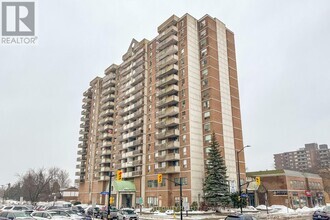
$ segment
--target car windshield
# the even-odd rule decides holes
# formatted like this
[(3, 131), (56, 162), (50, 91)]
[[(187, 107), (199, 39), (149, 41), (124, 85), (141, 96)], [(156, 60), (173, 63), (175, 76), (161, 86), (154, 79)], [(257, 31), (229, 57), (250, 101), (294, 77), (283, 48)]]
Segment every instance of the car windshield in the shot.
[(131, 214), (135, 214), (134, 210), (124, 210), (122, 211), (130, 215)]
[(71, 214), (75, 214), (77, 213), (71, 210), (68, 210), (65, 212), (71, 215)]
[(30, 217), (30, 215), (26, 214), (28, 213), (22, 212), (15, 212), (15, 217)]

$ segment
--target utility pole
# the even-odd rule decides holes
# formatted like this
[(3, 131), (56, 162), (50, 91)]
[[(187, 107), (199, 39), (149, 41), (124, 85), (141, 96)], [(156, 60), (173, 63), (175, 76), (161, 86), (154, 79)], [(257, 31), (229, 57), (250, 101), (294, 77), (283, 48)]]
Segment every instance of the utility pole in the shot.
[(179, 185), (180, 187), (180, 220), (183, 220), (183, 205), (182, 190), (182, 184), (183, 186), (182, 182), (182, 178), (180, 176), (180, 180), (179, 183), (176, 182), (167, 178), (161, 178), (163, 179), (167, 179), (169, 181)]
[(111, 193), (111, 189), (112, 177), (114, 176), (110, 170), (109, 181), (109, 189), (108, 204), (108, 217), (107, 215), (108, 218), (106, 219), (110, 220), (111, 219), (110, 212), (110, 203)]

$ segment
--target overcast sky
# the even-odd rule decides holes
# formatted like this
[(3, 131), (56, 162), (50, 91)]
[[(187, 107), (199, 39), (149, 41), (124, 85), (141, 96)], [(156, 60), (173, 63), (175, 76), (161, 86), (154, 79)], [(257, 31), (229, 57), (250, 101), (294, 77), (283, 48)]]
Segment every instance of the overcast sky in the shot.
[(177, 1), (120, 1), (77, 1), (57, 0), (57, 1), (36, 1), (38, 45), (34, 46), (0, 46), (0, 145), (1, 149), (0, 166), (0, 185), (17, 180), (16, 174), (20, 174), (31, 168), (58, 166), (69, 171), (73, 182), (77, 155), (82, 94), (94, 77), (103, 75), (104, 70), (113, 63), (119, 64), (133, 37), (139, 40), (144, 38), (152, 40), (157, 34), (157, 27), (174, 13), (180, 17), (187, 12), (198, 19), (207, 14), (216, 17), (225, 23), (235, 34), (244, 141), (253, 147), (246, 150), (247, 167), (249, 171), (273, 168), (273, 154), (296, 149), (307, 143), (313, 142), (330, 144), (330, 97), (329, 93), (330, 73), (329, 69), (330, 59), (330, 1), (280, 1), (233, 1)]

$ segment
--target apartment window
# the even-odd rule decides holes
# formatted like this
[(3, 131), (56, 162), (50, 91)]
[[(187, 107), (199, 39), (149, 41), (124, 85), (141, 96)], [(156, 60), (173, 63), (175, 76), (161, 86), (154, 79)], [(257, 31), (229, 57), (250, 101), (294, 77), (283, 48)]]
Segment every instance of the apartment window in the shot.
[(204, 136), (204, 141), (210, 143), (211, 141), (211, 135), (208, 135)]
[(181, 92), (181, 97), (185, 97), (185, 90), (183, 88)]
[(161, 187), (165, 187), (166, 185), (166, 181), (162, 181), (160, 185)]
[[(181, 177), (181, 181), (182, 185), (187, 185), (188, 183), (187, 177)], [(175, 186), (179, 186), (180, 180), (180, 178), (174, 178)]]
[(185, 100), (183, 100), (181, 104), (181, 105), (184, 110), (185, 106)]
[(207, 64), (207, 59), (205, 57), (201, 62), (201, 64), (202, 68), (206, 66)]
[(180, 72), (182, 78), (184, 78), (185, 73), (185, 69), (183, 67)]
[(200, 43), (201, 48), (205, 47), (207, 43), (206, 38), (205, 38), (201, 40)]
[(180, 55), (183, 56), (184, 56), (184, 48), (182, 48), (181, 51)]
[(204, 123), (204, 130), (205, 132), (209, 132), (210, 130), (210, 123), (206, 123), (205, 125)]
[(148, 166), (148, 172), (152, 171), (151, 170), (151, 166), (149, 164)]
[(182, 125), (182, 131), (185, 132), (186, 130), (186, 124), (184, 122)]
[(202, 38), (206, 36), (206, 29), (204, 29), (204, 30), (200, 32), (200, 38)]
[(201, 57), (205, 57), (207, 54), (207, 48), (205, 48), (201, 50)]
[(183, 160), (183, 168), (187, 168), (187, 160)]
[(208, 79), (203, 79), (202, 82), (202, 86), (205, 87), (208, 85)]
[(181, 82), (182, 87), (185, 83), (185, 81), (184, 77), (181, 81)]
[(202, 69), (202, 77), (206, 77), (208, 74), (208, 69), (204, 69), (203, 71)]
[(185, 146), (183, 149), (183, 155), (187, 155), (187, 148)]
[(149, 153), (148, 158), (149, 162), (151, 159), (151, 155)]
[(184, 110), (182, 113), (182, 119), (186, 119), (186, 112)]
[(153, 188), (158, 187), (158, 181), (156, 180), (148, 180), (147, 184), (149, 188)]
[(182, 58), (180, 62), (181, 65), (184, 65), (184, 58)]
[(209, 100), (205, 100), (207, 101), (203, 101), (203, 108), (209, 108), (210, 107), (210, 103)]
[(183, 135), (182, 138), (182, 140), (185, 144), (186, 140), (186, 135)]
[(147, 197), (147, 202), (149, 207), (156, 206), (158, 206), (158, 198), (156, 197)]
[(203, 19), (200, 23), (200, 28), (202, 28), (206, 25), (206, 21), (204, 20)]
[(150, 132), (151, 128), (151, 124), (148, 125), (148, 129)]

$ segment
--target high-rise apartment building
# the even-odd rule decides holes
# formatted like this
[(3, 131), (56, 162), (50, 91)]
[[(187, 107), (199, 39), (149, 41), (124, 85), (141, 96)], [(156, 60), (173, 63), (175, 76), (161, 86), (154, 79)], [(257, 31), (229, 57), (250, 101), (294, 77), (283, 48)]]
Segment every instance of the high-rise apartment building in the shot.
[[(99, 193), (108, 189), (110, 171), (122, 170), (124, 182), (114, 182), (113, 195), (117, 206), (135, 206), (137, 201), (143, 201), (144, 206), (172, 206), (179, 202), (179, 185), (166, 180), (178, 181), (182, 177), (183, 187), (183, 199), (191, 204), (194, 200), (201, 203), (203, 195), (203, 181), (211, 136), (214, 131), (227, 167), (227, 173), (231, 192), (237, 190), (237, 164), (239, 164), (242, 178), (245, 179), (245, 164), (243, 151), (237, 159), (236, 152), (242, 149), (243, 145), (234, 35), (222, 22), (207, 15), (198, 20), (187, 14), (180, 18), (174, 15), (158, 27), (158, 35), (152, 40), (132, 41), (127, 51), (122, 57), (123, 61), (120, 65), (113, 64), (106, 70), (104, 78), (96, 77), (90, 84), (90, 88), (84, 93), (80, 142), (79, 147), (78, 167), (79, 198), (84, 203), (105, 203), (105, 197)], [(161, 184), (157, 184), (157, 176), (161, 172), (164, 180)]]
[(276, 169), (287, 169), (301, 171), (316, 171), (322, 168), (330, 168), (330, 150), (326, 144), (319, 145), (316, 143), (311, 143), (309, 144), (305, 144), (305, 147), (300, 149), (296, 151), (280, 153), (281, 154), (274, 154), (274, 158), (275, 164)]

